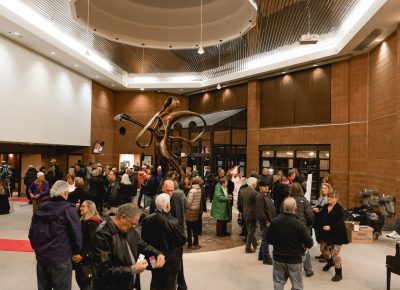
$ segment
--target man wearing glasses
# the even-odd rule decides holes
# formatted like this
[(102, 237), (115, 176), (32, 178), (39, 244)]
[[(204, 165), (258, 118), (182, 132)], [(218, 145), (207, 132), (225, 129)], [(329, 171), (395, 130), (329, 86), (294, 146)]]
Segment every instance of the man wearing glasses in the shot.
[(139, 254), (143, 254), (147, 258), (154, 256), (156, 257), (156, 263), (154, 268), (159, 268), (163, 266), (165, 262), (165, 258), (163, 254), (152, 246), (145, 243), (134, 228), (139, 221), (141, 210), (132, 204), (128, 203), (120, 206), (117, 211), (116, 215), (109, 218), (101, 223), (96, 232), (94, 252), (94, 262), (96, 270), (96, 289), (103, 290), (109, 290), (113, 289), (124, 290), (140, 289), (140, 284), (139, 273), (143, 272), (148, 266), (147, 260), (139, 257)]

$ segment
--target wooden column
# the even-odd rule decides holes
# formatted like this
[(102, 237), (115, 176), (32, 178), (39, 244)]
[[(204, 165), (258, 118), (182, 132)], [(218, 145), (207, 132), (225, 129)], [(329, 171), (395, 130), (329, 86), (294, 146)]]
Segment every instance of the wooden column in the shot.
[(247, 147), (246, 172), (248, 176), (253, 169), (258, 172), (259, 162), (259, 141), (260, 119), (260, 81), (250, 81), (248, 84), (247, 112)]

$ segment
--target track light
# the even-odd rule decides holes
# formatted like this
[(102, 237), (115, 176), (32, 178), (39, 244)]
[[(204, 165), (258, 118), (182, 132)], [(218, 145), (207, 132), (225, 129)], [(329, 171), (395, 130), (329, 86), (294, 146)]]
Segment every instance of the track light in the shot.
[(200, 46), (197, 52), (199, 53), (197, 54), (204, 54), (204, 50), (202, 46)]
[(221, 89), (221, 86), (218, 82), (217, 88), (218, 90)]

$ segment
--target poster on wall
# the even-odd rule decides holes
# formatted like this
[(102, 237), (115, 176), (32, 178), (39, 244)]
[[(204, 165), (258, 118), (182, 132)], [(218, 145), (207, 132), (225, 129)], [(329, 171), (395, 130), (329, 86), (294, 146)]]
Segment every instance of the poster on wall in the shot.
[(144, 165), (148, 166), (146, 165), (151, 165), (152, 163), (152, 156), (150, 155), (145, 155), (142, 162), (142, 166)]
[(104, 147), (104, 143), (106, 142), (103, 141), (96, 141), (93, 148), (93, 153), (96, 154), (102, 153)]

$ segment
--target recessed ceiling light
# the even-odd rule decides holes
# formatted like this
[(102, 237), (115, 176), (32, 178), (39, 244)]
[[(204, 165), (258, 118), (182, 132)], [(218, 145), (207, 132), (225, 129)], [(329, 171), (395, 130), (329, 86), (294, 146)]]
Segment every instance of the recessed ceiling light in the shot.
[(313, 67), (317, 67), (317, 64), (314, 64)]
[(18, 32), (11, 32), (9, 33), (15, 36), (19, 36), (22, 35)]
[(183, 90), (184, 89), (180, 89), (181, 93)]
[(115, 87), (115, 84), (110, 85), (114, 87)]
[(140, 88), (141, 92), (142, 91), (146, 90), (144, 88)]
[(99, 76), (97, 75), (95, 75), (95, 78), (99, 78)]
[(286, 74), (286, 71), (283, 71), (282, 74)]
[(52, 55), (55, 55), (57, 53), (53, 51), (49, 53)]
[(78, 64), (74, 64), (71, 66), (75, 67), (79, 67), (79, 65)]

